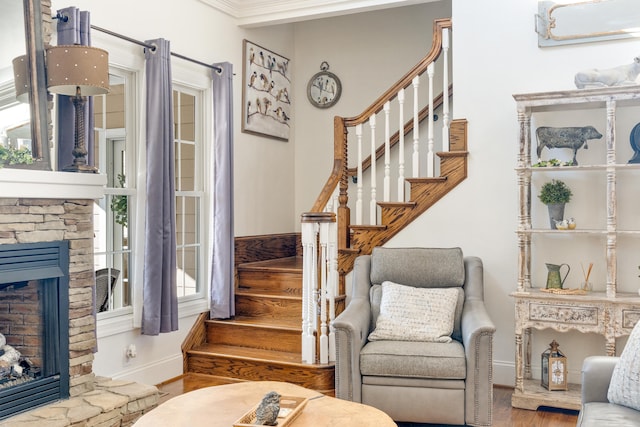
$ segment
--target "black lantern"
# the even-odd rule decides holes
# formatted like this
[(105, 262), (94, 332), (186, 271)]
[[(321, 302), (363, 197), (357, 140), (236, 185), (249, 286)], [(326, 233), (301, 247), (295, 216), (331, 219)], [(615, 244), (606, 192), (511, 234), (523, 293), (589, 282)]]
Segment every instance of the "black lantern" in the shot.
[(563, 353), (558, 349), (559, 345), (554, 339), (549, 348), (542, 353), (541, 358), (541, 385), (550, 390), (568, 390), (567, 373), (567, 359)]

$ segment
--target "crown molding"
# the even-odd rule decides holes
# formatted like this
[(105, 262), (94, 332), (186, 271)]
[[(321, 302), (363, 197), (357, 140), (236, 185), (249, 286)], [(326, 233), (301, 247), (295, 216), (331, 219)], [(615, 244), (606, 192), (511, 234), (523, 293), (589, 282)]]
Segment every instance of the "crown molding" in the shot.
[(199, 0), (202, 2), (236, 19), (239, 26), (246, 27), (254, 27), (288, 23), (320, 18), (382, 9), (431, 2), (440, 0), (302, 0)]

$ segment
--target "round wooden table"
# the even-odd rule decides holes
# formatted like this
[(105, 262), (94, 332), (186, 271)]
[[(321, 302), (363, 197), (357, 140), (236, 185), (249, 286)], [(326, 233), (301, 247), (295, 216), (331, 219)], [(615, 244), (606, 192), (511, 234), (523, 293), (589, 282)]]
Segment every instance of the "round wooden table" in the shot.
[(140, 418), (133, 426), (138, 427), (192, 427), (197, 426), (218, 427), (230, 427), (248, 411), (258, 404), (265, 394), (273, 390), (284, 396), (306, 397), (310, 399), (301, 412), (289, 426), (294, 427), (308, 426), (313, 427), (327, 426), (390, 427), (396, 426), (393, 420), (383, 412), (370, 406), (326, 396), (315, 391), (284, 382), (264, 381), (262, 382), (246, 382), (203, 388), (177, 396), (163, 403)]

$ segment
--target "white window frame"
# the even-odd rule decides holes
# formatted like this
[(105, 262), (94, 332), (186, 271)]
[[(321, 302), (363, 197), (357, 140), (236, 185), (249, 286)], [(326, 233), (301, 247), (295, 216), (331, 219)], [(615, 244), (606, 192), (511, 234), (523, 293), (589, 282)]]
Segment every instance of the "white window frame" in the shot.
[[(204, 215), (206, 208), (204, 186), (204, 155), (203, 151), (204, 141), (203, 137), (204, 133), (204, 118), (203, 109), (204, 91), (192, 88), (179, 83), (173, 83), (173, 90), (194, 97), (195, 101), (194, 109), (195, 133), (194, 151), (195, 157), (194, 186), (195, 190), (191, 191), (183, 191), (176, 189), (176, 198), (181, 196), (188, 197), (195, 197), (199, 199), (198, 228), (199, 235), (198, 268), (197, 278), (202, 282), (196, 284), (198, 290), (195, 294), (180, 296), (178, 301), (186, 303), (190, 301), (203, 299), (206, 295), (206, 282), (205, 256), (206, 250), (206, 241)], [(180, 172), (176, 169), (176, 176)], [(175, 121), (180, 120), (176, 116)], [(180, 226), (176, 222), (176, 228)], [(195, 245), (185, 245), (188, 246), (197, 246)], [(179, 141), (176, 137), (175, 141)]]

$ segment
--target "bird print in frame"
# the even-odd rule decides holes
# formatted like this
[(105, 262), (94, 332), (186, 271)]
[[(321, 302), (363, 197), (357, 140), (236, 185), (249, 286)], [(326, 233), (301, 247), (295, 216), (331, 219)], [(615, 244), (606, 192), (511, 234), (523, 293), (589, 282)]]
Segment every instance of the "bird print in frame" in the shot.
[(271, 137), (285, 141), (289, 139), (291, 112), (291, 102), (290, 98), (291, 82), (289, 70), (289, 59), (245, 39), (243, 43), (243, 86), (242, 131), (248, 133)]

